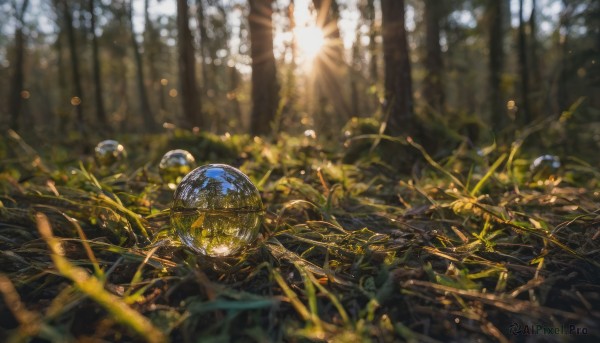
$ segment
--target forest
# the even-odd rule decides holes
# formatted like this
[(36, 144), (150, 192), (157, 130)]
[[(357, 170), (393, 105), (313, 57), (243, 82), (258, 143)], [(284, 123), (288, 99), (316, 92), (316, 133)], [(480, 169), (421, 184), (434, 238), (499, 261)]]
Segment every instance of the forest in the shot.
[(0, 0), (0, 341), (187, 342), (293, 342), (600, 341), (600, 63), (600, 1), (589, 0)]

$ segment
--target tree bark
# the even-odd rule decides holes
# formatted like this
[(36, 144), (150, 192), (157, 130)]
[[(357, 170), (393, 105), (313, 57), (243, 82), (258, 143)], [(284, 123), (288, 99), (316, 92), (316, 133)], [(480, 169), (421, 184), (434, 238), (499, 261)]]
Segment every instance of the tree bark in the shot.
[(352, 115), (357, 117), (360, 116), (360, 95), (358, 89), (358, 74), (360, 73), (359, 68), (361, 64), (360, 39), (360, 35), (358, 29), (356, 35), (352, 48), (352, 67), (350, 70), (350, 84), (351, 106), (351, 111)]
[(276, 115), (276, 111), (279, 101), (279, 87), (277, 81), (275, 60), (273, 50), (272, 0), (249, 0), (250, 9), (249, 18), (249, 26), (251, 45), (252, 71), (252, 95), (253, 105), (251, 117), (251, 133), (254, 135), (263, 135), (269, 133)]
[(490, 110), (492, 124), (499, 132), (505, 125), (505, 115), (503, 97), (501, 90), (501, 75), (503, 68), (504, 61), (503, 42), (503, 33), (502, 20), (503, 18), (501, 1), (495, 0), (488, 0), (487, 19), (489, 39), (488, 43), (489, 51), (489, 90), (488, 99)]
[(411, 70), (408, 49), (407, 34), (405, 26), (404, 0), (381, 0), (382, 18), (382, 28), (385, 76), (385, 104), (384, 109), (388, 116), (387, 123), (386, 132), (393, 135), (408, 134), (412, 132), (414, 127), (413, 118), (413, 104)]
[[(209, 89), (210, 82), (208, 74), (208, 70), (207, 61), (209, 55), (208, 50), (208, 35), (207, 31), (206, 18), (204, 8), (204, 4), (203, 0), (196, 0), (197, 8), (197, 24), (200, 35), (200, 51), (202, 58), (202, 67), (201, 71), (202, 75), (202, 89), (206, 91)], [(213, 63), (215, 61), (210, 61)]]
[(155, 132), (159, 130), (152, 110), (150, 106), (145, 85), (145, 76), (142, 57), (139, 48), (139, 44), (136, 38), (133, 25), (133, 9), (132, 0), (129, 3), (129, 8), (128, 12), (132, 47), (134, 54), (134, 58), (136, 69), (136, 78), (141, 114), (144, 126), (147, 132)]
[(91, 16), (90, 18), (92, 39), (92, 54), (93, 70), (95, 91), (96, 115), (98, 121), (102, 128), (110, 130), (110, 126), (108, 124), (103, 100), (102, 96), (103, 96), (101, 76), (101, 69), (99, 55), (98, 40), (95, 32), (96, 26), (96, 17), (94, 12), (95, 4), (95, 0), (88, 0), (89, 11)]
[(537, 8), (537, 0), (532, 0), (532, 6), (529, 21), (530, 32), (529, 49), (529, 68), (532, 70), (530, 86), (531, 99), (530, 104), (532, 112), (530, 118), (534, 119), (539, 115), (540, 109), (540, 105), (539, 101), (541, 90), (541, 82), (542, 78), (541, 73), (541, 62), (538, 57), (537, 24), (536, 16)]
[[(77, 46), (74, 27), (73, 26), (73, 17), (66, 0), (62, 0), (61, 3), (62, 3), (64, 18), (66, 25), (69, 49), (72, 69), (73, 93), (71, 102), (75, 107), (77, 119), (77, 126), (80, 133), (85, 133), (86, 129), (85, 124), (85, 119), (83, 109), (83, 103), (84, 99), (79, 66), (79, 59), (77, 50)], [(72, 101), (75, 97), (79, 98), (78, 102)]]
[(232, 110), (236, 119), (241, 121), (242, 115), (241, 107), (238, 98), (238, 94), (240, 83), (241, 78), (237, 69), (235, 66), (227, 67), (229, 71), (229, 91), (230, 97), (232, 104)]
[(369, 65), (369, 70), (370, 80), (371, 84), (376, 85), (379, 79), (378, 72), (378, 63), (377, 58), (378, 58), (376, 41), (377, 33), (375, 17), (375, 13), (374, 0), (367, 0), (367, 6), (366, 10), (367, 14), (366, 18), (369, 22), (369, 44), (368, 46), (370, 58)]
[(440, 4), (434, 0), (425, 0), (426, 43), (426, 56), (425, 60), (426, 70), (426, 75), (424, 81), (424, 98), (430, 108), (436, 112), (441, 113), (444, 108), (444, 100), (445, 98), (442, 79), (443, 62), (440, 41), (440, 29), (441, 11)]
[(177, 0), (178, 45), (179, 59), (179, 71), (182, 107), (187, 123), (192, 127), (202, 127), (203, 123), (203, 119), (201, 113), (201, 106), (198, 89), (196, 81), (195, 62), (193, 39), (189, 26), (189, 20), (187, 0)]
[(570, 6), (567, 0), (563, 0), (563, 10), (560, 17), (560, 27), (559, 31), (560, 39), (560, 73), (558, 82), (557, 97), (559, 109), (558, 109), (559, 113), (567, 109), (568, 108), (569, 94), (567, 85), (569, 77), (569, 47), (570, 21), (573, 9)]
[(157, 94), (159, 107), (162, 112), (166, 111), (166, 101), (164, 92), (160, 80), (159, 73), (156, 66), (157, 60), (157, 56), (160, 52), (161, 48), (157, 30), (153, 26), (149, 16), (149, 0), (144, 0), (144, 18), (145, 22), (144, 43), (144, 55), (147, 56), (147, 61), (149, 65), (150, 76), (152, 87), (152, 91)]
[(23, 0), (20, 10), (15, 4), (15, 8), (17, 24), (15, 35), (14, 69), (11, 80), (11, 90), (9, 94), (10, 127), (15, 131), (19, 129), (19, 120), (22, 104), (22, 96), (21, 92), (23, 92), (25, 76), (24, 65), (25, 39), (23, 29), (25, 25), (24, 20), (24, 15), (29, 3), (29, 0)]
[(58, 114), (58, 128), (59, 132), (63, 132), (67, 130), (68, 116), (68, 112), (65, 108), (64, 99), (68, 99), (67, 86), (67, 81), (65, 77), (66, 74), (63, 53), (63, 43), (64, 37), (61, 20), (60, 19), (56, 21), (59, 28), (55, 44), (57, 59), (57, 75), (59, 100), (56, 113)]
[(525, 28), (526, 23), (523, 17), (523, 0), (519, 0), (519, 19), (518, 38), (519, 69), (521, 81), (521, 112), (523, 115), (523, 119), (519, 121), (523, 124), (528, 124), (531, 120), (531, 108), (529, 102), (529, 70), (527, 58), (527, 44)]

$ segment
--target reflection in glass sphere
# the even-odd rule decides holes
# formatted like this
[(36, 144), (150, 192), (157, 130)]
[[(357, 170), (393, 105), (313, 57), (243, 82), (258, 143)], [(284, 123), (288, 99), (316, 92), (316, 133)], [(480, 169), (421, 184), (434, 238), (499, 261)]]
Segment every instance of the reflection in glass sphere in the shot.
[(258, 234), (264, 212), (259, 192), (247, 176), (237, 169), (227, 165), (219, 164), (211, 164), (197, 168), (184, 177), (176, 189), (171, 214), (171, 223), (177, 234), (183, 243), (197, 252), (211, 256), (225, 256), (233, 254), (239, 251), (254, 240)]
[(195, 160), (189, 151), (178, 149), (176, 150), (172, 150), (166, 153), (162, 158), (159, 165), (159, 173), (162, 179), (171, 189), (175, 189), (176, 185), (181, 181), (183, 177), (191, 171), (195, 166)]
[(552, 176), (557, 176), (561, 164), (560, 160), (558, 156), (550, 155), (542, 155), (534, 160), (531, 164), (530, 169), (531, 175), (533, 180), (541, 180), (550, 178)]
[(95, 148), (95, 159), (97, 164), (101, 167), (109, 167), (125, 158), (127, 155), (125, 150), (123, 146), (118, 142), (114, 140), (104, 140), (98, 144)]

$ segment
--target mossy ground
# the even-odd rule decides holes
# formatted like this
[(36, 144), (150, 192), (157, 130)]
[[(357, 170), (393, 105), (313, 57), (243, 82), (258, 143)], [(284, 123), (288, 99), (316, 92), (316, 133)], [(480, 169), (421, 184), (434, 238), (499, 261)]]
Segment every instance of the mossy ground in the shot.
[[(384, 342), (487, 341), (600, 341), (600, 236), (598, 206), (600, 202), (599, 171), (583, 160), (563, 156), (563, 165), (555, 175), (540, 180), (532, 179), (527, 167), (534, 156), (522, 151), (520, 143), (478, 151), (461, 145), (445, 158), (430, 157), (416, 142), (367, 135), (354, 139), (385, 140), (385, 149), (352, 150), (352, 157), (345, 156), (342, 144), (320, 145), (309, 137), (284, 137), (274, 143), (245, 136), (215, 136), (178, 132), (157, 136), (128, 136), (120, 139), (130, 154), (127, 162), (111, 169), (96, 168), (88, 149), (74, 149), (59, 144), (34, 149), (14, 134), (1, 141), (0, 176), (0, 341), (171, 341), (175, 342), (280, 341)], [(162, 185), (155, 166), (163, 153), (172, 148), (190, 149), (200, 164), (215, 162), (232, 164), (246, 173), (258, 187), (267, 211), (259, 240), (239, 255), (221, 259), (198, 256), (176, 242), (168, 218), (172, 191)], [(418, 161), (406, 175), (385, 161), (394, 143), (417, 154)]]

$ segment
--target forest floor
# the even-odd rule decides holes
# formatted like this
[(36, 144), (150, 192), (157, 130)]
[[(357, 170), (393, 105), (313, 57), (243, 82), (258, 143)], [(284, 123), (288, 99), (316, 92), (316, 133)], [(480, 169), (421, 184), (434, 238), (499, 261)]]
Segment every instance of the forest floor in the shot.
[[(522, 152), (518, 143), (506, 148), (469, 149), (462, 144), (449, 157), (430, 157), (420, 145), (408, 140), (356, 135), (348, 148), (321, 146), (309, 136), (286, 136), (275, 143), (238, 135), (217, 136), (175, 131), (158, 136), (117, 136), (129, 153), (127, 160), (111, 168), (99, 168), (93, 163), (93, 144), (77, 153), (66, 146), (45, 144), (34, 148), (14, 133), (0, 141), (0, 341), (90, 341), (209, 342), (330, 341), (334, 342), (541, 341), (600, 341), (600, 171), (582, 160), (564, 157), (559, 169), (528, 170), (534, 157)], [(259, 238), (239, 255), (223, 258), (204, 257), (183, 246), (171, 231), (169, 217), (173, 191), (162, 184), (156, 165), (166, 151), (177, 148), (188, 149), (199, 163), (228, 163), (243, 170), (259, 189), (266, 211)], [(388, 153), (416, 152), (418, 162), (404, 174), (385, 161)], [(374, 145), (381, 138), (389, 148)]]

